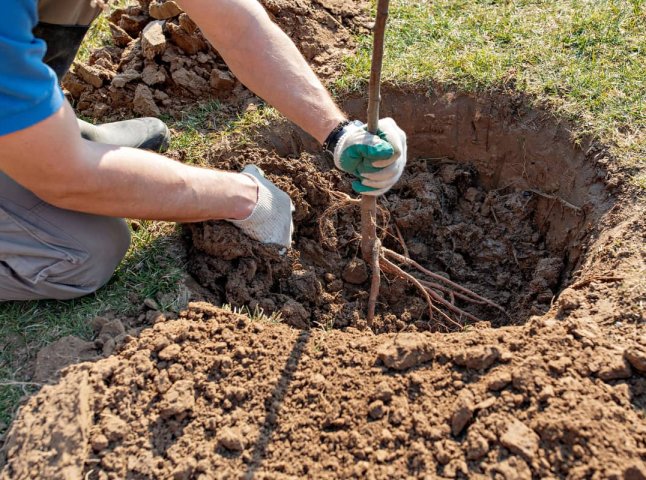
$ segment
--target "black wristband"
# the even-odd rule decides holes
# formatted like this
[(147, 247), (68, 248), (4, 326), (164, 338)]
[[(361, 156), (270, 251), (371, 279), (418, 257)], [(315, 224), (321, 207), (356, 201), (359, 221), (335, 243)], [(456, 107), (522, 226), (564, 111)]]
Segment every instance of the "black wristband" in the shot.
[(329, 152), (333, 155), (336, 146), (341, 136), (344, 127), (351, 123), (349, 120), (345, 120), (337, 125), (330, 133), (327, 137), (323, 144), (324, 150)]

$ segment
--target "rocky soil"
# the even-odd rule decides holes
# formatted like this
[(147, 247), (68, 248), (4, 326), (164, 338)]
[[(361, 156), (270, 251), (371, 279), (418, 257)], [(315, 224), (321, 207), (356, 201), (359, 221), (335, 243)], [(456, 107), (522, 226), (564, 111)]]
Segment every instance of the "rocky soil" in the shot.
[[(80, 114), (99, 120), (106, 120), (132, 116), (132, 112), (142, 116), (158, 116), (163, 113), (178, 117), (198, 100), (215, 99), (238, 107), (253, 96), (237, 79), (194, 22), (171, 0), (140, 0), (139, 4), (113, 10), (109, 17), (113, 45), (95, 50), (87, 63), (77, 62), (63, 81), (63, 85), (72, 103)], [(338, 0), (318, 0), (314, 2), (275, 0), (264, 0), (263, 4), (272, 18), (291, 38), (322, 79), (330, 79), (339, 73), (338, 65), (343, 57), (353, 47), (352, 32), (366, 31), (370, 21), (366, 15), (366, 1), (346, 3)]]

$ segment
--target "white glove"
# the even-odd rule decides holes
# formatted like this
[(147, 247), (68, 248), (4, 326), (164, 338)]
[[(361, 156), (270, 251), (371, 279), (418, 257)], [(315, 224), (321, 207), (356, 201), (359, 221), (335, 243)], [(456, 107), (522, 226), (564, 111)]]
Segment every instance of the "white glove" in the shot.
[(366, 127), (363, 123), (356, 121), (344, 127), (343, 132), (334, 150), (334, 159), (336, 167), (359, 178), (353, 183), (353, 188), (356, 192), (366, 195), (381, 195), (388, 191), (400, 178), (406, 164), (407, 153), (406, 134), (400, 129), (392, 118), (384, 118), (379, 121), (379, 135), (373, 135), (367, 132)]
[(280, 245), (284, 247), (290, 247), (292, 240), (293, 229), (292, 214), (295, 209), (289, 196), (264, 177), (263, 171), (254, 165), (247, 165), (241, 173), (246, 175), (253, 179), (258, 185), (258, 201), (251, 214), (244, 220), (227, 220), (243, 231), (248, 236), (263, 243)]

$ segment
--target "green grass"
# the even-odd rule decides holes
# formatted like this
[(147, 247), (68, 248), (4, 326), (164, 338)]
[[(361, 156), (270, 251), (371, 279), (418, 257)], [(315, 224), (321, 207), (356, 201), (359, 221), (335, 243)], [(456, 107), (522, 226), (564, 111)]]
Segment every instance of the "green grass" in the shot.
[[(383, 79), (392, 84), (420, 85), (472, 92), (507, 89), (528, 94), (539, 104), (547, 106), (559, 116), (575, 120), (579, 134), (591, 134), (607, 144), (623, 166), (645, 168), (646, 153), (646, 1), (572, 0), (497, 1), (491, 0), (392, 0), (387, 32)], [(334, 86), (336, 91), (364, 89), (370, 66), (371, 38), (360, 39), (359, 52), (347, 59), (347, 70)]]
[(170, 151), (180, 153), (178, 159), (186, 163), (201, 166), (209, 166), (207, 154), (213, 144), (229, 140), (235, 142), (236, 146), (253, 142), (253, 131), (259, 127), (269, 126), (272, 121), (280, 117), (279, 113), (271, 107), (263, 104), (242, 113), (232, 113), (222, 108), (221, 104), (216, 100), (210, 100), (199, 104), (183, 114), (182, 118), (176, 120), (169, 117), (161, 117), (169, 126), (172, 132)]

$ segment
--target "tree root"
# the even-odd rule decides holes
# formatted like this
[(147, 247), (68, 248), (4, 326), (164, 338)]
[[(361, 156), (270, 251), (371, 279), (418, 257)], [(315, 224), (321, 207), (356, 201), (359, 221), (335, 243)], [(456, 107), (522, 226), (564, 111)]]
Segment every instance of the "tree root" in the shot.
[[(477, 323), (483, 320), (467, 312), (455, 304), (457, 299), (462, 302), (478, 305), (484, 305), (496, 309), (509, 318), (509, 315), (502, 306), (460, 285), (441, 275), (428, 270), (415, 261), (408, 257), (406, 245), (399, 229), (395, 226), (396, 238), (407, 255), (402, 255), (383, 246), (377, 237), (368, 262), (372, 272), (381, 271), (385, 274), (401, 279), (415, 286), (427, 303), (429, 318), (435, 328), (442, 328), (447, 330), (463, 328), (467, 322)], [(345, 208), (361, 205), (361, 201), (341, 192), (329, 192), (334, 202), (321, 216), (319, 220), (319, 232), (323, 240), (326, 236), (325, 229), (332, 216)], [(372, 275), (370, 292), (368, 302), (368, 310), (366, 318), (369, 328), (374, 328), (373, 321), (379, 291), (380, 275)], [(420, 279), (405, 271), (395, 262), (412, 268), (430, 279)], [(388, 225), (390, 218), (390, 212), (378, 205), (378, 210)]]

